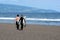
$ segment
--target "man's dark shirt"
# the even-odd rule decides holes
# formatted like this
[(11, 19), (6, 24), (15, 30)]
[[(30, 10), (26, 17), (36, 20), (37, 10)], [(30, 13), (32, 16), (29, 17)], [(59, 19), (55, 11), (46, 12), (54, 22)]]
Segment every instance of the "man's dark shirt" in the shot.
[(25, 18), (21, 17), (20, 20), (21, 24), (23, 24), (23, 19)]

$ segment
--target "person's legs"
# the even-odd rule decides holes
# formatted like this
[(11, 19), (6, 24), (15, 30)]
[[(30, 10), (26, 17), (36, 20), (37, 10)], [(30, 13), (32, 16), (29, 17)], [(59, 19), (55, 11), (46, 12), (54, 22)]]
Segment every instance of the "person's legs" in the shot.
[(19, 25), (17, 21), (16, 24), (16, 28), (19, 29)]
[(24, 23), (23, 26), (26, 27), (26, 23)]
[(23, 30), (23, 24), (21, 24), (21, 30)]
[(19, 29), (19, 25), (17, 25), (17, 29)]

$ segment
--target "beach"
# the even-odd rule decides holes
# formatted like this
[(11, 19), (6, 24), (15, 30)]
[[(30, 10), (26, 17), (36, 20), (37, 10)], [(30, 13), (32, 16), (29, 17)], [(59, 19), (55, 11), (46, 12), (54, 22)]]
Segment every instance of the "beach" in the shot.
[(43, 25), (39, 25), (35, 24), (37, 25), (31, 24), (27, 24), (26, 27), (25, 26), (23, 30), (18, 30), (16, 29), (16, 25), (14, 24), (9, 24), (5, 23), (4, 25), (4, 23), (0, 23), (0, 40), (60, 40), (60, 26), (55, 26)]

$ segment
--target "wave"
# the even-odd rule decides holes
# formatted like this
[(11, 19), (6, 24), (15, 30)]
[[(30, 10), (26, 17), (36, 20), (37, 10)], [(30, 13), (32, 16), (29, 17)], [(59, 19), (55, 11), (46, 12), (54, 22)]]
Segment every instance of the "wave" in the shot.
[[(40, 21), (60, 21), (60, 19), (52, 19), (40, 18), (26, 18), (24, 19), (29, 20)], [(0, 20), (15, 20), (15, 18), (5, 17), (0, 17)]]

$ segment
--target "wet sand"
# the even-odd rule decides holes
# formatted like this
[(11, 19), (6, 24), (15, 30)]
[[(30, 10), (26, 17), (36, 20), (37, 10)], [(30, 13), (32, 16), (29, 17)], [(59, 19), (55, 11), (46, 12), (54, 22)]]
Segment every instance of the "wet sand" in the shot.
[(37, 25), (29, 24), (31, 25), (27, 24), (26, 28), (25, 26), (23, 30), (17, 30), (15, 24), (1, 24), (0, 22), (0, 40), (60, 40), (60, 26), (53, 26), (41, 25)]

